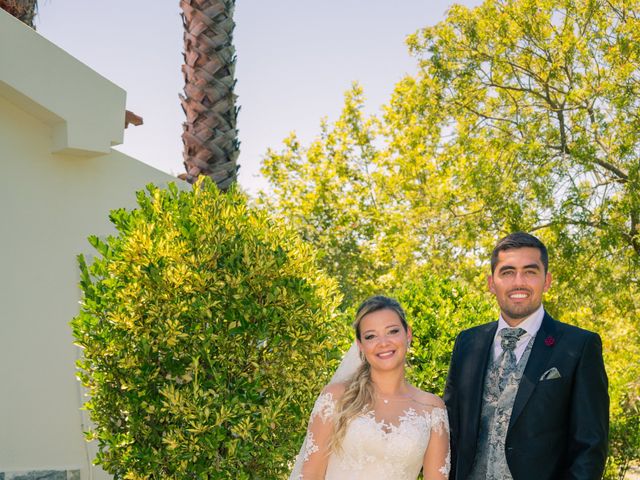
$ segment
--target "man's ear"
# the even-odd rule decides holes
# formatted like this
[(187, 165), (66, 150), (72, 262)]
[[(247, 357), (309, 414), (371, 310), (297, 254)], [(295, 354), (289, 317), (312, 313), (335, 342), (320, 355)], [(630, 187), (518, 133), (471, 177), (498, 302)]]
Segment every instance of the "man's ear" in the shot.
[(495, 294), (495, 289), (492, 275), (488, 275), (487, 278), (488, 289), (491, 293)]
[(547, 272), (545, 276), (545, 280), (543, 290), (543, 292), (545, 292), (550, 288), (552, 281), (552, 276), (550, 272)]

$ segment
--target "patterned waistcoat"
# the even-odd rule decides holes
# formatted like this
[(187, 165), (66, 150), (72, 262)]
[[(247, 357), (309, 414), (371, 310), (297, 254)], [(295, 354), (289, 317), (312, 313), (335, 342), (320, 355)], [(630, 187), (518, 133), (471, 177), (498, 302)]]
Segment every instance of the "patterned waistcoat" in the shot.
[(532, 337), (529, 342), (514, 371), (508, 379), (504, 390), (500, 393), (499, 384), (498, 359), (491, 359), (488, 364), (483, 391), (483, 397), (480, 426), (478, 438), (476, 455), (469, 479), (474, 480), (511, 480), (512, 477), (507, 464), (505, 452), (505, 440), (512, 410), (520, 382), (532, 348), (534, 337)]

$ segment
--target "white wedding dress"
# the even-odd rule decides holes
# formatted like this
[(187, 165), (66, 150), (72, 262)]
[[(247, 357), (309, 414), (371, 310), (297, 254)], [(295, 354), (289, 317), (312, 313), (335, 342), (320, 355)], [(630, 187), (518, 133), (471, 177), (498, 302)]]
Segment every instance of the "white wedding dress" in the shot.
[(364, 412), (349, 423), (339, 452), (329, 453), (328, 445), (333, 428), (333, 417), (337, 408), (332, 391), (334, 385), (347, 381), (358, 368), (361, 362), (355, 341), (344, 357), (330, 384), (317, 399), (311, 414), (306, 436), (288, 480), (416, 480), (422, 468), (424, 480), (448, 480), (450, 468), (449, 427), (447, 412), (440, 400), (441, 407), (419, 402), (412, 398), (405, 401), (379, 401), (373, 410)]
[[(450, 467), (449, 450), (449, 434), (447, 414), (444, 408), (421, 404), (411, 400), (397, 402), (379, 403), (377, 410), (361, 414), (349, 423), (340, 452), (329, 453), (324, 480), (416, 480), (423, 466), (425, 480), (447, 480)], [(336, 405), (332, 393), (325, 393), (319, 396), (312, 412), (305, 441), (290, 479), (301, 480), (317, 478), (317, 463), (328, 455), (328, 440), (333, 428), (332, 421)]]

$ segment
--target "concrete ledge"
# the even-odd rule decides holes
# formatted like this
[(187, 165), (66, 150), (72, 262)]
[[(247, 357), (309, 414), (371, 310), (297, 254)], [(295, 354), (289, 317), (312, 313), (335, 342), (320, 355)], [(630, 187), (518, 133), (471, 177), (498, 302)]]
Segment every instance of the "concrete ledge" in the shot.
[(0, 480), (80, 480), (80, 470), (36, 470), (16, 472), (0, 472)]
[(52, 130), (51, 152), (84, 156), (94, 156), (109, 153), (111, 146), (123, 143), (126, 93), (119, 87), (106, 79), (4, 11), (0, 8), (0, 95), (51, 126)]

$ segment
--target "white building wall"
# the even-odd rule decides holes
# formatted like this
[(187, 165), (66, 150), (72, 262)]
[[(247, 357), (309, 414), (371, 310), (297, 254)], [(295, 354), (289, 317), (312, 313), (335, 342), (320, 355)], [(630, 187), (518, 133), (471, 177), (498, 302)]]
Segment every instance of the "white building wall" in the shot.
[[(108, 220), (109, 210), (135, 206), (135, 192), (151, 182), (161, 185), (174, 178), (112, 149), (108, 145), (118, 143), (124, 125), (124, 92), (0, 10), (0, 478), (9, 472), (48, 471), (51, 478), (106, 478), (101, 470), (90, 466), (90, 458), (96, 449), (83, 439), (84, 415), (80, 410), (81, 400), (80, 388), (75, 376), (75, 361), (79, 350), (74, 346), (69, 322), (78, 312), (80, 295), (76, 254), (93, 252), (86, 239), (90, 234), (105, 235), (115, 232)], [(49, 76), (39, 67), (44, 63), (50, 69), (60, 69)], [(58, 58), (57, 62), (44, 62), (45, 58)], [(30, 81), (21, 82), (20, 74)], [(30, 56), (25, 58), (23, 45)]]

